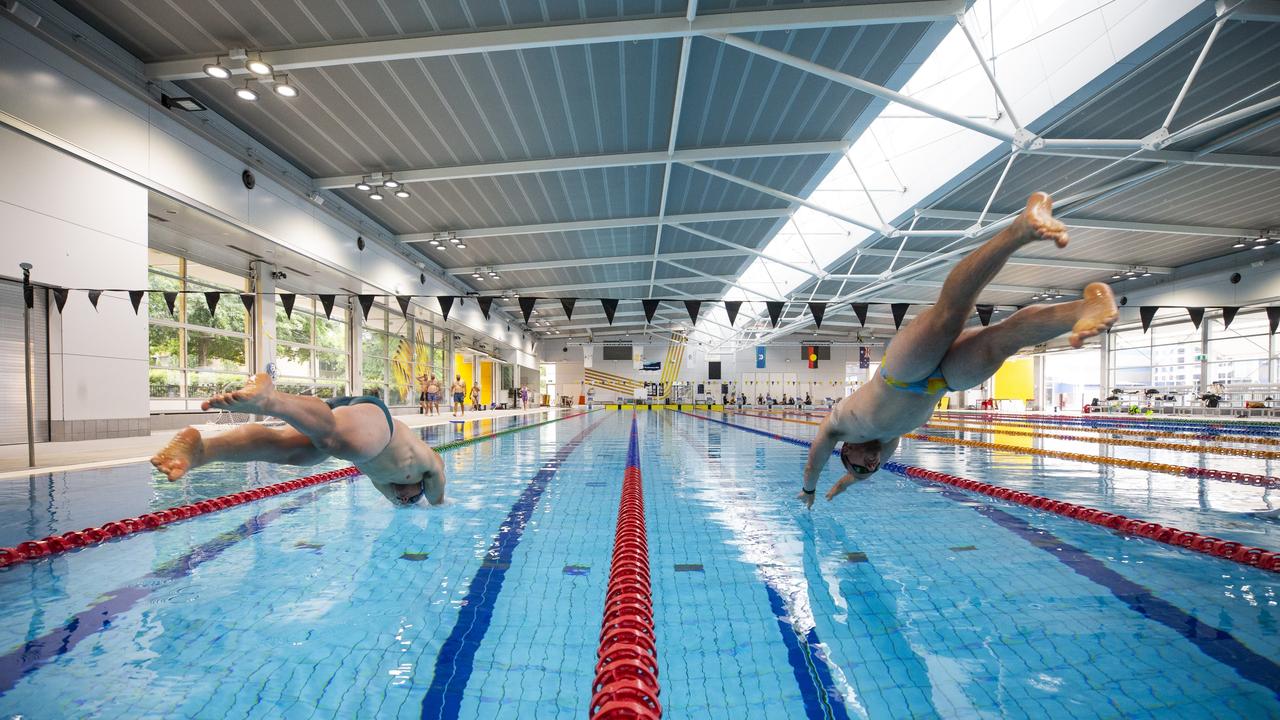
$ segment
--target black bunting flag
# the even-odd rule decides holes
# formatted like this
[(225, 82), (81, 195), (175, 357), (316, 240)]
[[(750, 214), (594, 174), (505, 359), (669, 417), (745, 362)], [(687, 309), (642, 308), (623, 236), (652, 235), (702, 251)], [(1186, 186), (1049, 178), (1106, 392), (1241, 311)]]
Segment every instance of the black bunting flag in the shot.
[(526, 325), (529, 321), (537, 299), (536, 297), (521, 297), (519, 300), (519, 304), (523, 314)]
[(145, 292), (140, 290), (132, 290), (128, 292), (129, 297), (136, 316), (139, 312), (140, 304)]
[(286, 314), (287, 318), (291, 319), (293, 309), (296, 298), (296, 295), (292, 294), (282, 294), (280, 298)]
[(65, 288), (54, 288), (52, 291), (56, 307), (60, 313), (62, 312), (68, 297), (69, 290)]
[(1195, 328), (1199, 329), (1205, 313), (1205, 307), (1188, 307), (1186, 309), (1191, 320)]
[(1141, 321), (1144, 333), (1147, 332), (1156, 313), (1159, 308), (1158, 306), (1141, 306), (1139, 309)]
[(992, 315), (994, 311), (994, 305), (986, 304), (976, 305), (976, 311), (981, 324), (984, 327), (989, 326)]
[(774, 329), (777, 327), (785, 302), (781, 301), (766, 301), (766, 306), (770, 319), (771, 325)]
[(860, 322), (861, 327), (865, 327), (868, 311), (868, 303), (850, 303), (853, 309)]
[(317, 296), (320, 300), (325, 314), (326, 319), (332, 318), (331, 317), (332, 310), (334, 306), (336, 296), (333, 294), (321, 294)]
[(908, 303), (895, 303), (891, 305), (891, 310), (895, 324), (895, 328), (900, 329), (903, 320), (910, 306)]
[(685, 300), (684, 304), (690, 318), (691, 324), (696, 324), (701, 306), (701, 301), (695, 300)]
[(1234, 319), (1240, 308), (1238, 307), (1223, 307), (1221, 308), (1223, 315), (1224, 329), (1228, 328)]
[(87, 293), (89, 301), (96, 311), (98, 308), (98, 302), (104, 291), (100, 290), (89, 290)]
[(1275, 334), (1279, 326), (1280, 328), (1280, 307), (1267, 307), (1266, 311), (1269, 321), (1271, 334)]
[(492, 304), (495, 299), (491, 296), (481, 296), (477, 298), (478, 304), (485, 319), (488, 320), (490, 317), (490, 312)]
[(742, 301), (724, 301), (725, 309), (729, 320), (729, 324), (732, 328), (736, 320)]
[(437, 298), (441, 311), (442, 317), (447, 322), (449, 313), (452, 307), (454, 299), (452, 296), (438, 296)]
[(823, 302), (809, 302), (808, 306), (813, 317), (817, 329), (821, 328), (822, 321), (824, 316), (827, 303)]
[(412, 296), (397, 295), (396, 298), (398, 304), (401, 309), (402, 313), (405, 317), (409, 317), (409, 306), (412, 300)]
[(658, 299), (644, 299), (642, 301), (646, 322), (651, 323), (658, 307), (660, 302)]
[(571, 320), (576, 303), (576, 298), (561, 298), (560, 301), (567, 318)]
[(601, 299), (600, 301), (609, 325), (613, 324), (616, 311), (618, 304), (618, 299)]
[(204, 292), (203, 294), (211, 317), (216, 317), (216, 309), (220, 301), (221, 293), (219, 292)]
[(358, 301), (362, 311), (363, 319), (367, 320), (376, 296), (368, 294), (357, 295)]
[(164, 291), (163, 295), (168, 311), (172, 318), (176, 318), (175, 309), (175, 305), (178, 293), (174, 291)]
[(246, 313), (252, 314), (255, 302), (255, 296), (251, 293), (241, 293), (239, 296), (243, 306), (244, 306)]

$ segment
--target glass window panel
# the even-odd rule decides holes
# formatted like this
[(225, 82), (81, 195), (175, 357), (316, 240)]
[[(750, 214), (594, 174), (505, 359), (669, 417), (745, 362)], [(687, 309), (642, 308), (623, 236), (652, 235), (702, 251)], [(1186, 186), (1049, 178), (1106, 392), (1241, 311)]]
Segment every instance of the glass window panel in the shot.
[(343, 353), (338, 353), (322, 351), (318, 351), (316, 355), (318, 363), (318, 378), (330, 380), (345, 380), (347, 369), (347, 355)]
[(388, 314), (384, 307), (374, 305), (371, 309), (368, 316), (364, 322), (364, 326), (370, 329), (385, 331), (387, 330)]
[(277, 302), (276, 309), (276, 333), (278, 341), (302, 344), (312, 344), (312, 324), (314, 319), (312, 315), (295, 305), (291, 319), (287, 316), (282, 305)]
[(1126, 349), (1112, 352), (1112, 368), (1148, 367), (1151, 365), (1151, 352), (1144, 349)]
[(1265, 359), (1252, 359), (1210, 363), (1208, 377), (1210, 382), (1218, 382), (1229, 385), (1233, 384), (1248, 385), (1265, 384), (1269, 382), (1269, 362)]
[(149, 330), (149, 364), (156, 368), (178, 368), (180, 364), (180, 348), (179, 329), (175, 327), (159, 325), (150, 325)]
[(182, 372), (174, 370), (150, 369), (149, 374), (150, 398), (174, 398), (181, 397)]
[[(216, 305), (216, 315), (211, 316), (205, 296), (200, 292), (186, 294), (186, 323), (243, 333), (247, 331), (247, 316), (243, 305), (238, 295), (230, 294), (222, 295)], [(201, 288), (189, 286), (189, 290)]]
[(226, 371), (246, 371), (246, 340), (241, 337), (234, 337), (201, 332), (194, 330), (187, 330), (187, 367), (192, 368), (208, 368)]
[(276, 359), (277, 375), (284, 376), (308, 378), (312, 377), (312, 351), (307, 348), (279, 344), (276, 350)]
[(202, 397), (230, 390), (243, 385), (248, 377), (247, 373), (229, 373), (212, 371), (188, 372), (188, 396), (193, 397)]
[(1118, 388), (1129, 390), (1150, 387), (1152, 371), (1150, 367), (1133, 367), (1131, 368), (1116, 368), (1113, 372), (1113, 385)]
[[(1201, 338), (1201, 331), (1194, 326), (1188, 318), (1187, 320), (1156, 325), (1151, 328), (1152, 345), (1161, 345), (1175, 343), (1199, 343)], [(1176, 312), (1183, 312), (1179, 308)]]
[(1212, 362), (1264, 358), (1268, 357), (1268, 337), (1264, 336), (1238, 337), (1224, 337), (1220, 339), (1210, 340), (1208, 344), (1208, 359)]
[[(149, 289), (161, 291), (177, 291), (181, 289), (181, 280), (151, 271), (148, 275), (148, 285)], [(170, 315), (166, 302), (161, 292), (148, 293), (148, 312), (150, 318), (167, 319), (171, 320), (175, 317)], [(175, 316), (178, 311), (175, 300)]]
[(321, 314), (317, 314), (315, 319), (316, 327), (316, 333), (315, 346), (345, 352), (347, 335), (346, 310), (334, 309), (331, 318), (327, 319)]
[(361, 331), (361, 346), (363, 355), (367, 358), (385, 358), (388, 354), (388, 339), (387, 334), (366, 329)]
[[(1224, 328), (1219, 314), (1208, 318), (1204, 321), (1209, 324), (1209, 336), (1211, 340), (1219, 338), (1255, 335), (1266, 335), (1270, 333), (1269, 321), (1264, 311), (1241, 311), (1234, 319), (1229, 328)], [(1266, 342), (1265, 336), (1261, 341), (1265, 348)]]

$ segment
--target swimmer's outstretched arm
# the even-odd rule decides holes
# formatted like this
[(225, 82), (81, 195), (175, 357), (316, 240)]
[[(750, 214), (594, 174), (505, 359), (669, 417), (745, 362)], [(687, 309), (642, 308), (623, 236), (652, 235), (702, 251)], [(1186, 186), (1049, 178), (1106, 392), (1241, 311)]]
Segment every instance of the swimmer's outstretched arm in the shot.
[(826, 465), (836, 445), (841, 439), (831, 428), (831, 414), (823, 422), (811, 446), (804, 470), (802, 490), (798, 497), (804, 502), (806, 506), (811, 508), (815, 499), (817, 484), (817, 479)]

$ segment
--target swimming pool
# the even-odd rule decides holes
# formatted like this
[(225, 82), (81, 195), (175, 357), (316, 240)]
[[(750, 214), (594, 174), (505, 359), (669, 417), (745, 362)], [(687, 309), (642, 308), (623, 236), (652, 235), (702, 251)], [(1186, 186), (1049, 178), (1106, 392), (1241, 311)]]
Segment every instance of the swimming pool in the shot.
[[(808, 439), (815, 428), (779, 418), (709, 415), (729, 425), (671, 411), (637, 413), (662, 707), (669, 718), (1020, 717), (1262, 717), (1280, 713), (1276, 575), (987, 497), (883, 472), (808, 513), (794, 499), (807, 450), (743, 428)], [(288, 493), (1, 571), (0, 713), (36, 717), (490, 718), (583, 717), (589, 700), (633, 413), (598, 411), (488, 439), (445, 453), (451, 499), (444, 507), (395, 510), (360, 477)], [(897, 460), (1280, 550), (1265, 488), (962, 446), (907, 440)], [(0, 509), (25, 539), (298, 475), (284, 468), (210, 466), (176, 486), (154, 479), (147, 466), (40, 477), (41, 491), (6, 485)], [(1205, 457), (1117, 446), (1106, 452), (1191, 465)], [(511, 426), (497, 421), (480, 427), (430, 429), (433, 444)], [(1217, 461), (1269, 476), (1272, 461), (1231, 457)], [(1081, 441), (1010, 436), (1039, 447), (1090, 448)], [(92, 489), (119, 488), (105, 508)], [(820, 481), (824, 489), (839, 475), (834, 462)]]

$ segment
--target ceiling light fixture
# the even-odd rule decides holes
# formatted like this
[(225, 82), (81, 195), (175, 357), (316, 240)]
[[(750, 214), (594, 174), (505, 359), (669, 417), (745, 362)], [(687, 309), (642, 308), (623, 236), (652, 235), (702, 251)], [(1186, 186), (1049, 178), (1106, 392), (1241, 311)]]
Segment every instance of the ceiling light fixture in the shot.
[(476, 272), (472, 274), (472, 277), (477, 279), (481, 279), (483, 277), (477, 272)]
[(1261, 250), (1266, 248), (1266, 244), (1257, 244), (1252, 247), (1253, 250)]
[(387, 188), (392, 189), (399, 187), (402, 184), (390, 177), (383, 181), (383, 186)]
[(409, 197), (411, 195), (407, 191), (402, 188), (396, 190), (394, 194), (399, 198), (404, 199)]
[(385, 198), (382, 194), (375, 190), (368, 195), (369, 199), (379, 201), (383, 200)]
[(363, 179), (355, 185), (356, 189), (366, 192), (370, 191), (372, 188), (370, 184)]
[(274, 76), (275, 82), (273, 86), (273, 90), (276, 94), (286, 98), (295, 98), (300, 94), (298, 88), (288, 81), (288, 75)]
[(243, 100), (251, 102), (258, 100), (259, 96), (257, 92), (250, 88), (247, 80), (243, 87), (236, 88), (235, 93), (236, 96)]
[(232, 74), (231, 70), (225, 66), (221, 64), (221, 56), (218, 56), (213, 63), (203, 65), (203, 72), (210, 77), (220, 79), (229, 79)]
[(257, 56), (246, 60), (244, 66), (249, 72), (262, 77), (268, 77), (273, 75), (273, 67), (262, 59), (260, 53)]
[(1246, 243), (1242, 240), (1238, 240), (1232, 247), (1237, 249), (1246, 247)]
[(466, 245), (462, 243), (458, 243), (454, 246), (458, 249), (466, 249)]

